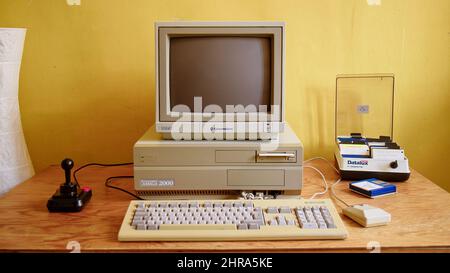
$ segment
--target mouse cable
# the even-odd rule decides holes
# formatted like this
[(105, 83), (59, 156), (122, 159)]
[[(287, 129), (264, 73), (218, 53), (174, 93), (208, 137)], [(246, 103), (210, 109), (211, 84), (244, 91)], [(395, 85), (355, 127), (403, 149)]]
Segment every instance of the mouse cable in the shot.
[(80, 188), (80, 186), (77, 178), (76, 175), (79, 171), (87, 167), (92, 166), (96, 166), (107, 167), (120, 166), (131, 165), (134, 163), (132, 162), (128, 162), (126, 163), (118, 163), (112, 164), (94, 163), (90, 163), (83, 165), (76, 169), (73, 173), (74, 180), (78, 188)]
[[(351, 206), (347, 203), (342, 199), (338, 197), (335, 191), (335, 186), (341, 182), (341, 178), (340, 178), (334, 182), (330, 188), (331, 195), (337, 200), (339, 201), (346, 206)], [(325, 161), (328, 165), (334, 169), (337, 174), (340, 174), (339, 170), (327, 159), (323, 157), (314, 157), (304, 161), (304, 163), (307, 163), (311, 161), (317, 160), (321, 160)], [(318, 170), (318, 169), (311, 166), (305, 166), (303, 167), (308, 167), (313, 169), (321, 175), (324, 182), (325, 184), (326, 182), (325, 178), (323, 174), (323, 173)], [(328, 184), (323, 192), (316, 193), (309, 199), (313, 199), (318, 195), (324, 194), (326, 193), (328, 188)]]
[(311, 161), (317, 160), (319, 159), (324, 161), (331, 167), (336, 171), (336, 173), (340, 175), (340, 173), (338, 169), (334, 166), (332, 162), (327, 159), (323, 157), (314, 157), (304, 161), (303, 163), (307, 163)]
[(322, 195), (326, 193), (327, 193), (328, 189), (328, 184), (323, 173), (318, 169), (312, 166), (303, 166), (303, 168), (308, 168), (312, 169), (318, 173), (321, 177), (324, 184), (324, 186), (325, 190), (321, 192), (314, 193), (310, 198), (310, 199), (314, 199), (317, 195)]
[[(339, 201), (346, 206), (349, 207), (350, 205), (343, 200), (344, 199), (339, 198), (335, 191), (335, 186), (341, 182), (341, 178), (340, 178), (332, 184), (330, 188), (331, 195), (337, 200)], [(324, 161), (335, 170), (337, 174), (340, 174), (339, 170), (327, 159), (323, 157), (314, 157), (310, 159), (309, 159), (303, 162), (306, 163), (315, 160), (319, 159)]]
[[(321, 177), (324, 184), (325, 191), (314, 193), (310, 198), (310, 199), (314, 199), (317, 195), (322, 195), (328, 192), (328, 184), (325, 178), (325, 176), (320, 170), (315, 167), (311, 166), (302, 166), (305, 168), (310, 168), (317, 172)], [(339, 171), (333, 165), (330, 161), (323, 157), (314, 157), (303, 161), (303, 163), (307, 163), (319, 159), (324, 161), (328, 164), (339, 174)]]
[(110, 184), (113, 179), (121, 179), (130, 178), (134, 178), (134, 176), (111, 176), (113, 177), (108, 177), (105, 181), (105, 186), (111, 188), (118, 190), (119, 190), (132, 196), (139, 200), (144, 200), (144, 199), (136, 195), (131, 192), (119, 187), (115, 186), (113, 186)]
[(337, 200), (341, 202), (343, 204), (348, 207), (350, 207), (350, 205), (340, 198), (339, 198), (335, 192), (334, 188), (335, 186), (336, 185), (341, 182), (341, 178), (339, 178), (336, 182), (332, 184), (331, 189), (332, 196)]

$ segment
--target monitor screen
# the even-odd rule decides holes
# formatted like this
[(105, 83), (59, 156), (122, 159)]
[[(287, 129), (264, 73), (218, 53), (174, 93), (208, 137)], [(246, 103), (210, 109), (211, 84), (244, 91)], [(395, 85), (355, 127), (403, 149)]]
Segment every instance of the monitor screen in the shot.
[(194, 97), (202, 97), (202, 107), (213, 104), (220, 106), (225, 113), (227, 105), (255, 105), (257, 110), (260, 105), (268, 106), (266, 111), (270, 112), (272, 88), (272, 38), (265, 36), (242, 36), (176, 36), (170, 38), (169, 64), (170, 104), (171, 109), (177, 105), (187, 105), (194, 113)]

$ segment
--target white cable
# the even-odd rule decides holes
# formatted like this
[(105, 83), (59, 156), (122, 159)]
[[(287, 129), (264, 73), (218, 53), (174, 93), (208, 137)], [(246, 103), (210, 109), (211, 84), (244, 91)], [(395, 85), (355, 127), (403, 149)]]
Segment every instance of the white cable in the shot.
[[(317, 169), (317, 168), (310, 166), (302, 166), (305, 167), (313, 169), (320, 174), (322, 178), (325, 185), (325, 189), (323, 192), (319, 192), (312, 195), (310, 199), (314, 199), (317, 195), (321, 195), (326, 193), (328, 190), (328, 184), (326, 181), (325, 177), (322, 172)], [(339, 174), (339, 172), (330, 161), (323, 157), (314, 157), (304, 161), (303, 163), (307, 163), (314, 160), (320, 159), (324, 161), (328, 164)]]
[[(340, 198), (337, 195), (334, 189), (334, 188), (337, 184), (341, 182), (341, 178), (340, 178), (335, 182), (334, 182), (330, 188), (331, 188), (331, 193), (334, 198), (342, 203), (346, 206), (349, 207), (350, 205)], [(327, 159), (323, 157), (314, 157), (304, 161), (304, 163), (319, 159), (324, 161), (336, 171), (336, 173), (340, 174), (339, 170)], [(310, 198), (312, 199), (317, 195), (323, 193), (316, 193)], [(306, 167), (314, 168), (315, 167), (307, 166), (303, 166)], [(323, 178), (324, 180), (324, 176), (321, 174)], [(323, 192), (324, 193), (327, 191)]]
[(328, 184), (323, 173), (319, 170), (316, 168), (312, 166), (302, 166), (305, 168), (310, 168), (316, 171), (321, 176), (324, 183), (324, 186), (325, 190), (321, 192), (314, 193), (310, 198), (310, 199), (314, 199), (317, 195), (322, 195), (326, 193), (327, 193), (328, 189)]
[(332, 196), (336, 198), (338, 201), (342, 202), (345, 206), (349, 207), (350, 205), (337, 196), (337, 195), (334, 190), (335, 185), (336, 185), (341, 182), (341, 181), (340, 177), (336, 182), (332, 184), (331, 189)]
[(315, 157), (308, 159), (303, 162), (305, 163), (315, 160), (319, 159), (324, 161), (335, 170), (337, 174), (340, 174), (339, 170), (327, 159), (323, 157)]

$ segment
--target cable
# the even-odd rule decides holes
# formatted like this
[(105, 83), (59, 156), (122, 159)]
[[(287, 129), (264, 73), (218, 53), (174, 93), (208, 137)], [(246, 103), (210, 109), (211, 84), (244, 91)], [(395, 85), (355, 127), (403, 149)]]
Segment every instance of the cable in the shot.
[(337, 195), (334, 190), (335, 185), (337, 185), (340, 181), (341, 183), (341, 178), (339, 178), (336, 182), (332, 184), (331, 189), (332, 196), (336, 198), (336, 200), (337, 200), (344, 204), (345, 206), (350, 207), (350, 205), (337, 196)]
[(111, 181), (111, 180), (116, 179), (133, 178), (135, 177), (133, 176), (111, 176), (113, 177), (108, 177), (105, 181), (105, 186), (111, 188), (118, 190), (119, 190), (132, 196), (139, 200), (143, 200), (144, 199), (122, 188), (115, 186), (110, 185)]
[[(327, 183), (324, 175), (321, 171), (314, 167), (310, 166), (302, 166), (305, 167), (310, 168), (315, 170), (315, 171), (321, 175), (323, 181), (325, 186), (325, 190), (322, 192), (314, 193), (310, 198), (310, 199), (314, 199), (317, 195), (322, 195), (326, 193), (327, 193), (328, 189), (328, 183)], [(339, 172), (335, 167), (330, 161), (323, 157), (314, 157), (304, 161), (303, 163), (307, 163), (314, 160), (320, 159), (324, 161), (328, 164), (339, 174)]]
[[(131, 165), (134, 163), (132, 162), (128, 162), (126, 163), (116, 163), (112, 164), (94, 163), (89, 163), (82, 166), (76, 169), (73, 173), (74, 180), (78, 188), (80, 187), (76, 174), (81, 170), (87, 167), (92, 166), (110, 167), (117, 166), (122, 166)], [(140, 200), (144, 200), (142, 198), (134, 194), (133, 193), (119, 187), (110, 185), (111, 180), (115, 179), (132, 178), (135, 176), (111, 176), (113, 177), (108, 177), (105, 181), (105, 186), (111, 188), (119, 190), (128, 194)]]
[(251, 192), (241, 191), (241, 193), (239, 199), (246, 200), (258, 200), (273, 199), (273, 196), (271, 195), (265, 194), (262, 192), (257, 192), (254, 194)]
[[(335, 199), (339, 201), (346, 206), (349, 207), (350, 205), (340, 198), (337, 195), (334, 188), (337, 184), (341, 182), (341, 178), (340, 178), (335, 182), (334, 182), (330, 188), (331, 194)], [(339, 170), (327, 159), (323, 157), (314, 157), (304, 161), (304, 163), (319, 159), (324, 161), (335, 170), (337, 174), (340, 174)], [(319, 170), (314, 167), (310, 166), (305, 166), (303, 167), (308, 167), (314, 169), (321, 175), (324, 182), (326, 183), (326, 181), (324, 175)], [(313, 199), (316, 195), (326, 194), (328, 187), (326, 187), (325, 191), (313, 194), (311, 198), (309, 199)]]
[[(340, 177), (337, 181), (332, 184), (331, 189), (331, 194), (335, 199), (339, 201), (346, 206), (348, 207), (351, 206), (342, 199), (338, 197), (335, 191), (334, 187), (341, 182), (341, 178)], [(323, 157), (315, 157), (308, 160), (306, 161), (311, 161), (316, 159), (320, 159), (324, 161), (329, 165), (340, 175), (340, 173), (339, 171), (330, 161)]]
[(314, 199), (317, 195), (321, 195), (325, 194), (328, 190), (328, 184), (323, 173), (321, 171), (314, 167), (310, 166), (302, 166), (305, 168), (310, 168), (316, 171), (321, 176), (325, 186), (325, 190), (321, 192), (315, 193), (310, 197), (310, 199)]
[(129, 162), (127, 163), (121, 163), (111, 164), (93, 163), (89, 163), (82, 166), (76, 169), (73, 173), (74, 180), (78, 188), (80, 187), (80, 186), (77, 179), (76, 174), (81, 170), (87, 167), (92, 166), (97, 166), (108, 167), (117, 166), (132, 165), (133, 163), (134, 162)]
[(304, 161), (304, 163), (305, 163), (315, 160), (319, 159), (324, 161), (335, 170), (337, 174), (340, 174), (339, 170), (327, 159), (323, 157), (314, 157)]

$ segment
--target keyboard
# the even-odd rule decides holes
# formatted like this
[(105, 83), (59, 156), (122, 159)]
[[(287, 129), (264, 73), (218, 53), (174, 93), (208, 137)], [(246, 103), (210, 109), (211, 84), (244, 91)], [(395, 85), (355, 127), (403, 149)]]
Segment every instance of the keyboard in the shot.
[(118, 236), (119, 241), (224, 241), (247, 240), (289, 240), (324, 239), (345, 239), (348, 234), (340, 217), (330, 199), (272, 199), (266, 200), (185, 200), (131, 201), (121, 226)]

